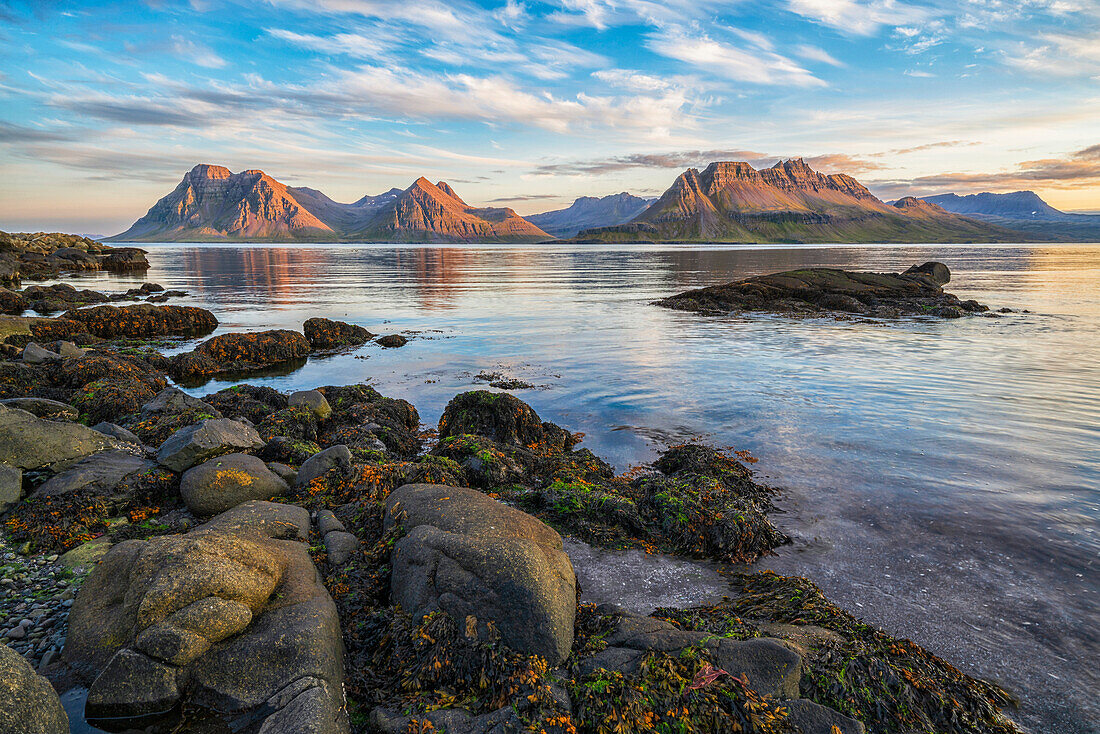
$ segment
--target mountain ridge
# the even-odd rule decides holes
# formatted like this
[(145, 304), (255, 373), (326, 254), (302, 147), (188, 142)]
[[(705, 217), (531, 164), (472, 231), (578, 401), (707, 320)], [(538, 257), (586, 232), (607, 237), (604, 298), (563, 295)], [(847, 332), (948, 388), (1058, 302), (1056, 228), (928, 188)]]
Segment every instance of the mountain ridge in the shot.
[(1072, 241), (1084, 239), (1100, 240), (1100, 215), (1064, 212), (1051, 206), (1033, 191), (1026, 190), (1007, 193), (982, 192), (968, 195), (946, 194), (920, 197), (925, 201), (937, 204), (949, 211), (996, 225), (1010, 228), (1031, 235), (1038, 235), (1045, 239)]
[(448, 183), (441, 181), (434, 184), (421, 176), (407, 190), (393, 189), (376, 196), (365, 196), (350, 204), (338, 203), (319, 190), (306, 187), (289, 187), (255, 168), (236, 173), (222, 166), (200, 163), (187, 173), (173, 191), (159, 200), (125, 232), (105, 239), (113, 241), (262, 240), (329, 241), (372, 239), (382, 241), (489, 241), (534, 242), (553, 238), (508, 208), (476, 208), (465, 203)]
[(599, 197), (586, 196), (577, 198), (570, 206), (565, 208), (526, 216), (526, 219), (556, 237), (572, 237), (582, 230), (597, 227), (612, 226), (628, 222), (642, 212), (656, 199), (639, 197), (625, 192)]

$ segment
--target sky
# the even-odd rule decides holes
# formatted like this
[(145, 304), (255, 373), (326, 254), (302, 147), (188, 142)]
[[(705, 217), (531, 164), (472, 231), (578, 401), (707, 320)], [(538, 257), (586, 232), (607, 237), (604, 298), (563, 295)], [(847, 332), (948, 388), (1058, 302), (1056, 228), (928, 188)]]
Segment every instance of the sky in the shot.
[(656, 197), (685, 169), (718, 160), (745, 160), (760, 168), (796, 156), (825, 173), (850, 173), (884, 199), (951, 192), (1035, 190), (1056, 208), (1100, 211), (1100, 0), (280, 0), (14, 1), (0, 0), (0, 229), (111, 234), (124, 230), (198, 163), (222, 164), (234, 171), (258, 168), (288, 185), (316, 187), (340, 202), (407, 186), (419, 176), (448, 181), (471, 205), (511, 206), (522, 215), (564, 207), (579, 196), (628, 192)]

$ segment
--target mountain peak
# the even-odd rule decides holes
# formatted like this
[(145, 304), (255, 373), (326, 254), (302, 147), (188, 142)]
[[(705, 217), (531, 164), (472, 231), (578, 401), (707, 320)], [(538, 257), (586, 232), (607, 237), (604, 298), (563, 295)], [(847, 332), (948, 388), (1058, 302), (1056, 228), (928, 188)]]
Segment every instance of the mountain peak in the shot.
[(218, 180), (230, 178), (233, 174), (228, 168), (222, 166), (210, 164), (198, 164), (188, 173), (187, 177), (193, 180), (198, 179)]

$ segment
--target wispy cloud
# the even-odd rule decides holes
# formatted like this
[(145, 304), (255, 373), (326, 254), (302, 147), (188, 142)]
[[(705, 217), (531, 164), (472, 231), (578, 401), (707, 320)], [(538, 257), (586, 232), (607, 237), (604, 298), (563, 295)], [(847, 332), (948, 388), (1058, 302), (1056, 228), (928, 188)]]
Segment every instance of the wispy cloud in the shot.
[(204, 44), (175, 34), (171, 39), (170, 48), (175, 55), (194, 64), (205, 68), (218, 69), (227, 66), (228, 62), (209, 47)]
[(825, 86), (824, 82), (792, 60), (761, 46), (758, 40), (755, 47), (745, 48), (712, 38), (708, 34), (679, 27), (656, 30), (647, 37), (646, 46), (651, 50), (664, 56), (691, 64), (714, 75), (732, 80), (761, 84), (782, 84), (806, 87)]
[(797, 14), (847, 33), (862, 35), (870, 35), (884, 26), (895, 26), (922, 20), (930, 14), (926, 9), (890, 0), (788, 0), (788, 9)]

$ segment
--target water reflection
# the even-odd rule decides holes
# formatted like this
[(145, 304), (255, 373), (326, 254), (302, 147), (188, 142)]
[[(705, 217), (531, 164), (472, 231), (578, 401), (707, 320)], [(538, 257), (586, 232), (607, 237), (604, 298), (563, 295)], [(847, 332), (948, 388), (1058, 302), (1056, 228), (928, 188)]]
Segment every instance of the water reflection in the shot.
[[(1100, 548), (1100, 246), (748, 248), (694, 247), (303, 247), (192, 247), (150, 246), (153, 269), (145, 278), (194, 294), (178, 302), (209, 306), (222, 319), (222, 329), (297, 328), (312, 315), (353, 321), (375, 332), (425, 332), (403, 349), (383, 350), (372, 345), (262, 380), (281, 391), (370, 379), (382, 393), (411, 400), (432, 424), (454, 393), (473, 388), (472, 374), (494, 368), (551, 389), (520, 392), (545, 418), (586, 433), (585, 445), (622, 468), (651, 458), (659, 443), (697, 436), (752, 451), (770, 481), (785, 488), (783, 526), (800, 541), (769, 563), (781, 571), (809, 574), (833, 596), (869, 619), (931, 647), (979, 674), (1009, 680), (1025, 696), (1024, 718), (1042, 731), (1084, 732), (1100, 712), (1092, 694), (1100, 685), (1092, 661), (1100, 653), (1097, 558)], [(950, 289), (963, 297), (1035, 313), (945, 322), (917, 321), (886, 325), (770, 317), (706, 318), (651, 307), (648, 302), (672, 292), (761, 273), (807, 266), (896, 271), (931, 258), (948, 262), (955, 276)], [(215, 379), (197, 395), (231, 383)]]

